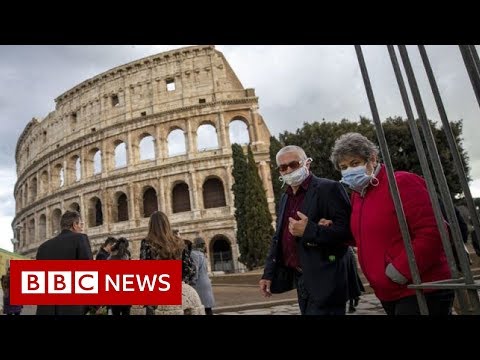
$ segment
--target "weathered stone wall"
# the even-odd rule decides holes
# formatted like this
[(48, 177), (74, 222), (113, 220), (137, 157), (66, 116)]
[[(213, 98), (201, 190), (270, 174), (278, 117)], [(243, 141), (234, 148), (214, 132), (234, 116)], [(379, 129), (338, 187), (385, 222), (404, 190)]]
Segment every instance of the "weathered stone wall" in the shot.
[[(212, 237), (223, 238), (231, 247), (235, 270), (239, 270), (238, 253), (235, 236), (234, 203), (231, 188), (233, 181), (229, 124), (238, 119), (246, 124), (248, 134), (265, 188), (271, 211), (274, 216), (273, 194), (269, 166), (269, 131), (258, 110), (258, 100), (253, 89), (244, 89), (223, 55), (212, 46), (194, 46), (158, 54), (115, 68), (83, 82), (56, 98), (56, 109), (43, 119), (32, 119), (19, 138), (16, 149), (17, 179), (14, 191), (16, 203), (16, 215), (12, 224), (16, 240), (15, 251), (33, 258), (39, 245), (58, 232), (60, 215), (68, 209), (79, 209), (85, 221), (85, 228), (95, 250), (109, 236), (124, 236), (130, 239), (134, 257), (138, 256), (139, 242), (146, 234), (148, 222), (144, 199), (147, 189), (154, 189), (158, 209), (166, 213), (185, 239), (201, 235), (206, 239), (210, 256), (213, 249)], [(218, 149), (197, 149), (197, 129), (204, 124), (211, 124), (216, 130)], [(222, 192), (226, 202), (222, 206), (206, 208), (204, 202), (204, 185), (210, 179), (217, 184), (216, 191)], [(168, 150), (169, 133), (178, 129), (185, 133), (185, 154), (170, 156)], [(190, 211), (174, 212), (173, 188), (179, 184), (186, 184), (188, 191), (184, 194), (190, 203)], [(155, 156), (150, 160), (141, 160), (139, 144), (146, 136), (153, 136)], [(123, 143), (126, 149), (126, 166), (115, 168), (115, 148)], [(98, 151), (101, 155), (101, 173), (94, 172), (94, 157)], [(96, 207), (102, 211), (103, 223), (97, 226)], [(127, 208), (121, 209), (119, 203), (126, 197)], [(82, 176), (77, 180), (77, 165)]]

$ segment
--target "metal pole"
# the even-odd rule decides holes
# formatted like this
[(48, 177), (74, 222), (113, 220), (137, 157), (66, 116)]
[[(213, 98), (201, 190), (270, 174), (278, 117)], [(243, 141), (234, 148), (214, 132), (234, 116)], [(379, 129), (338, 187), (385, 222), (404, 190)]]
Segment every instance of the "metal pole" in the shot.
[[(421, 280), (415, 259), (410, 236), (397, 185), (395, 178), (387, 143), (376, 105), (376, 104), (369, 78), (368, 72), (360, 45), (355, 45), (355, 48), (370, 106), (382, 155), (385, 162), (389, 185), (397, 216), (402, 236), (404, 243), (412, 278), (414, 284), (420, 284)], [(420, 311), (422, 315), (428, 315), (428, 308), (425, 297), (422, 290), (416, 288), (416, 293)]]
[(477, 234), (480, 234), (480, 223), (474, 202), (471, 194), (458, 150), (446, 113), (440, 94), (428, 57), (424, 46), (419, 44), (419, 50), (432, 90), (438, 109), (442, 123), (444, 132), (445, 132), (447, 140), (454, 162), (466, 200), (474, 228)]
[(472, 54), (468, 45), (458, 45), (468, 74), (478, 103), (480, 107), (480, 76), (476, 68), (475, 60), (472, 58)]
[[(409, 58), (407, 50), (405, 45), (398, 45), (400, 53), (402, 59), (419, 117), (424, 137), (437, 181), (444, 205), (447, 216), (452, 232), (453, 241), (456, 248), (458, 257), (460, 262), (461, 270), (464, 275), (466, 284), (473, 284), (474, 280), (469, 265), (467, 255), (464, 250), (461, 234), (448, 186), (443, 170), (436, 146), (426, 114), (418, 87)], [(474, 290), (468, 290), (468, 294), (471, 302), (475, 309), (480, 309), (480, 303), (478, 297), (478, 293)]]
[[(407, 93), (406, 87), (403, 78), (393, 45), (387, 45), (388, 50), (401, 95), (404, 106), (407, 114), (408, 122), (420, 163), (432, 204), (433, 209), (436, 222), (439, 230), (442, 243), (453, 278), (457, 279), (461, 276), (457, 268), (451, 246), (448, 233), (444, 225), (443, 215), (441, 211), (435, 186), (426, 155), (418, 128), (413, 113)], [(462, 307), (465, 307), (467, 303), (463, 292), (457, 290), (457, 296)]]
[(469, 45), (469, 48), (472, 59), (473, 58), (477, 73), (480, 74), (480, 61), (475, 45)]

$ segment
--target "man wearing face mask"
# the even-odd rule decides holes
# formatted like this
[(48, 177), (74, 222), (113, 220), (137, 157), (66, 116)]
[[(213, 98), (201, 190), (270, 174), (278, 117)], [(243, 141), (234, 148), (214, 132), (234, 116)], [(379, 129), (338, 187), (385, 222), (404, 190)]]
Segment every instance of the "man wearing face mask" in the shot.
[[(349, 223), (351, 210), (348, 196), (340, 183), (330, 180), (316, 177), (309, 170), (312, 159), (307, 157), (303, 149), (297, 146), (286, 146), (277, 153), (276, 160), (281, 175), (280, 180), (288, 186), (281, 198), (277, 220), (277, 226), (266, 261), (264, 272), (259, 284), (262, 294), (268, 298), (273, 293), (279, 293), (291, 290), (296, 286), (301, 315), (344, 315), (347, 298), (347, 268), (346, 260), (347, 244), (351, 238)], [(324, 226), (317, 224), (321, 218), (333, 219), (332, 226)]]
[[(388, 315), (415, 315), (420, 314), (414, 290), (407, 287), (412, 280), (404, 244), (389, 187), (385, 166), (378, 162), (378, 147), (360, 133), (347, 133), (337, 139), (332, 150), (331, 159), (336, 169), (342, 172), (342, 182), (352, 190), (351, 200), (352, 204), (351, 228), (358, 251), (358, 259), (363, 272)], [(416, 260), (422, 281), (429, 282), (451, 278), (450, 270), (447, 262), (434, 216), (433, 210), (424, 179), (412, 173), (397, 170), (395, 177), (411, 237)], [(430, 315), (450, 315), (454, 296), (453, 290), (442, 290), (426, 289), (425, 294)]]

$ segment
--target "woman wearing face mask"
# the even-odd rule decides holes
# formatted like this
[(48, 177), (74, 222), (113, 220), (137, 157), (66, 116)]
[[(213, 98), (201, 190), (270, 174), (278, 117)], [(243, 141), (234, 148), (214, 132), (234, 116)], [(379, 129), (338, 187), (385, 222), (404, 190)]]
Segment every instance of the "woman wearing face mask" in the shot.
[[(388, 315), (403, 315), (420, 314), (414, 290), (408, 289), (407, 285), (413, 282), (402, 237), (389, 187), (385, 166), (378, 161), (378, 147), (360, 133), (347, 133), (337, 139), (332, 150), (331, 159), (336, 169), (342, 172), (342, 182), (352, 190), (351, 198), (352, 210), (350, 226), (358, 249), (358, 259), (363, 272)], [(441, 241), (429, 196), (424, 179), (412, 173), (397, 171), (395, 176), (408, 226), (417, 263), (422, 281), (426, 282), (449, 279), (451, 275)], [(454, 294), (451, 290), (430, 290), (424, 290), (430, 315), (447, 315), (451, 313)]]

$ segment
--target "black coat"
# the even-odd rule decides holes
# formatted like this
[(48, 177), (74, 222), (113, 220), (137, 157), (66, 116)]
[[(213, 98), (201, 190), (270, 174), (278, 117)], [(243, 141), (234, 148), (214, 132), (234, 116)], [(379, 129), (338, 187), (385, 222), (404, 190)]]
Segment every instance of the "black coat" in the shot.
[[(306, 193), (304, 202), (300, 211), (307, 216), (309, 220), (302, 237), (296, 237), (300, 265), (303, 271), (304, 284), (310, 295), (317, 303), (326, 306), (333, 306), (344, 305), (348, 298), (347, 279), (347, 266), (345, 254), (348, 247), (347, 243), (352, 239), (349, 225), (351, 210), (350, 201), (342, 185), (338, 182), (313, 176)], [(283, 268), (283, 261), (281, 241), (282, 222), (288, 196), (284, 193), (280, 201), (276, 231), (273, 237), (262, 278), (272, 280), (272, 287), (275, 287), (276, 272), (280, 269), (283, 275), (286, 271), (293, 273), (293, 269)], [(333, 224), (328, 227), (317, 225), (321, 218), (332, 220)], [(289, 288), (284, 288), (283, 291), (291, 290), (293, 286)]]
[[(89, 240), (87, 234), (76, 233), (69, 230), (62, 230), (62, 232), (57, 236), (41, 244), (37, 251), (36, 258), (38, 260), (93, 260), (93, 257)], [(68, 306), (46, 305), (37, 306), (37, 315), (85, 315), (89, 307), (82, 305)]]

